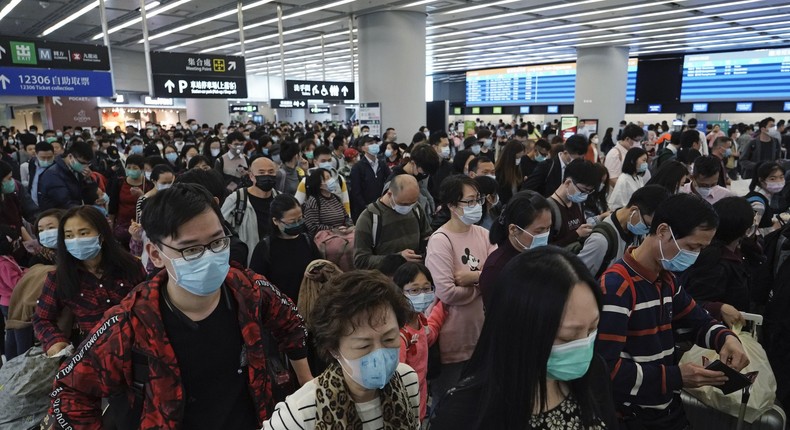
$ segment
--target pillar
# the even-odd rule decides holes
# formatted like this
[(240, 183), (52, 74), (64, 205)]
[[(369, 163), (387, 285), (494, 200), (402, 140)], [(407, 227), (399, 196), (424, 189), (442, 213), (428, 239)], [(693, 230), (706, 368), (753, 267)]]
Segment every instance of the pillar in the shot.
[(402, 142), (416, 132), (418, 128), (426, 123), (425, 87), (426, 63), (426, 17), (425, 13), (408, 11), (379, 11), (357, 17), (359, 70), (360, 103), (381, 102), (382, 132), (389, 127), (395, 128)]
[(218, 123), (228, 124), (230, 120), (229, 107), (227, 99), (186, 99), (186, 104), (187, 118), (194, 119), (201, 124), (206, 123), (212, 126)]
[(609, 46), (605, 47), (582, 48), (577, 50), (577, 68), (574, 110), (574, 115), (582, 119), (598, 119), (598, 133), (601, 134), (608, 126), (616, 129), (625, 116), (627, 75), (629, 47), (622, 47)]

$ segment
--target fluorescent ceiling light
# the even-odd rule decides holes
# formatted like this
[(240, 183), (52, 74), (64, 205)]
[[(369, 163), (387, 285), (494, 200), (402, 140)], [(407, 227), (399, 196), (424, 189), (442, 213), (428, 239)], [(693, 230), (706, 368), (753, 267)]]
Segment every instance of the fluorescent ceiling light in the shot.
[(50, 34), (71, 22), (94, 9), (99, 6), (99, 1), (95, 0), (77, 11), (71, 15), (65, 18), (42, 32), (38, 37), (43, 37)]
[(5, 6), (1, 11), (0, 9), (0, 20), (1, 20), (7, 16), (22, 0), (11, 0), (9, 4)]
[(455, 14), (466, 12), (483, 8), (491, 7), (515, 2), (519, 0), (501, 0), (498, 1), (471, 6), (449, 11), (442, 13), (442, 15)]
[[(193, 22), (189, 24), (183, 25), (176, 28), (159, 33), (158, 34), (149, 36), (149, 41), (190, 28), (229, 16), (237, 13), (237, 8), (235, 7), (227, 11), (223, 12), (216, 15)], [(267, 4), (274, 0), (260, 0), (260, 1), (243, 6), (242, 9), (244, 11)], [(142, 40), (137, 43), (143, 43), (143, 40)], [(220, 35), (213, 35), (216, 37)], [(237, 29), (232, 32), (238, 31)]]
[[(339, 21), (327, 21), (305, 27), (283, 31), (283, 35), (288, 35), (323, 27), (335, 24)], [(270, 39), (277, 38), (280, 33), (273, 33), (253, 38), (245, 39), (245, 46), (249, 43), (253, 43)], [(239, 41), (202, 50), (200, 53), (207, 53), (242, 45)], [(320, 40), (320, 36), (317, 36), (317, 40)], [(325, 35), (325, 39), (330, 36)], [(344, 32), (343, 34), (348, 34)]]
[[(153, 3), (159, 4), (159, 2), (154, 2), (146, 6), (147, 18), (151, 18), (160, 14), (166, 12), (193, 0), (179, 0), (177, 1), (166, 5), (149, 12), (149, 9), (154, 7)], [(123, 29), (136, 24), (142, 22), (142, 16), (139, 16), (109, 29), (107, 34), (112, 34)], [(98, 33), (92, 37), (92, 40), (97, 40), (103, 38), (103, 33)]]
[(400, 8), (407, 8), (414, 7), (439, 1), (440, 0), (422, 0), (418, 1), (401, 6)]

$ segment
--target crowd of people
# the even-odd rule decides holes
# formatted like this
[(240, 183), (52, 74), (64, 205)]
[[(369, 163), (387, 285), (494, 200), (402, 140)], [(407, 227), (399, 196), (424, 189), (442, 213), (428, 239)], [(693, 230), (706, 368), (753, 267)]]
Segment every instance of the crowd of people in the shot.
[[(732, 328), (743, 323), (742, 311), (763, 314), (767, 319), (761, 340), (776, 374), (779, 402), (790, 400), (790, 348), (783, 247), (790, 203), (783, 156), (790, 143), (783, 121), (767, 118), (757, 124), (701, 131), (693, 118), (684, 126), (624, 123), (599, 135), (584, 128), (568, 138), (558, 137), (558, 123), (534, 124), (520, 120), (432, 131), (422, 126), (406, 144), (391, 127), (378, 137), (357, 123), (317, 123), (145, 124), (145, 128), (21, 130), (0, 126), (0, 302), (5, 324), (4, 358), (11, 361), (38, 344), (49, 357), (73, 353), (54, 377), (50, 417), (53, 428), (99, 428), (112, 421), (118, 428), (253, 429), (447, 429), (596, 428), (685, 429), (689, 426), (678, 392), (684, 388), (724, 384), (725, 374), (694, 363), (679, 365), (680, 343), (687, 341), (717, 352), (724, 363), (739, 372), (751, 362)], [(738, 196), (730, 184), (749, 179), (749, 194)]]

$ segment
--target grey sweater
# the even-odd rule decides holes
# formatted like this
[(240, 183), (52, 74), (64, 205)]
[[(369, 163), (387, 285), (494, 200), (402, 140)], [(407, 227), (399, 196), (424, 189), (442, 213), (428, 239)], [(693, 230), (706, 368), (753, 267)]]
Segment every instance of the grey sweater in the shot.
[[(397, 254), (409, 248), (417, 253), (423, 253), (428, 239), (432, 232), (429, 222), (422, 209), (417, 207), (405, 215), (401, 215), (379, 201), (375, 201), (367, 206), (358, 219), (355, 227), (354, 260), (356, 269), (376, 269), (387, 255)], [(374, 213), (378, 219), (378, 227), (374, 232), (373, 225)], [(375, 244), (373, 239), (374, 233), (376, 237)]]

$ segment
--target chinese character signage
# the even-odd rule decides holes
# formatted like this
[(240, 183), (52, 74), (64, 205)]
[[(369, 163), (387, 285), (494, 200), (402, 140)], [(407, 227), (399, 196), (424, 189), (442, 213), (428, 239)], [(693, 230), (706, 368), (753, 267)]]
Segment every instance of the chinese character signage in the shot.
[(293, 100), (275, 99), (271, 99), (270, 104), (271, 108), (276, 109), (303, 109), (307, 107), (307, 102), (303, 100)]
[(286, 95), (288, 99), (292, 99), (329, 100), (352, 100), (356, 99), (354, 82), (313, 81), (308, 81), (286, 80)]
[(7, 67), (52, 68), (57, 69), (110, 71), (109, 55), (106, 46), (96, 45), (69, 44), (4, 36), (0, 38), (0, 66)]
[(158, 52), (150, 52), (154, 87), (154, 95), (158, 97), (207, 98), (247, 98), (246, 72), (244, 57), (236, 56), (225, 56), (206, 54), (189, 54)]
[(256, 105), (241, 105), (233, 104), (229, 106), (229, 112), (234, 113), (249, 113), (258, 112), (258, 106)]
[(95, 97), (112, 95), (112, 85), (109, 72), (63, 70), (7, 67), (0, 67), (0, 95), (55, 96)]

